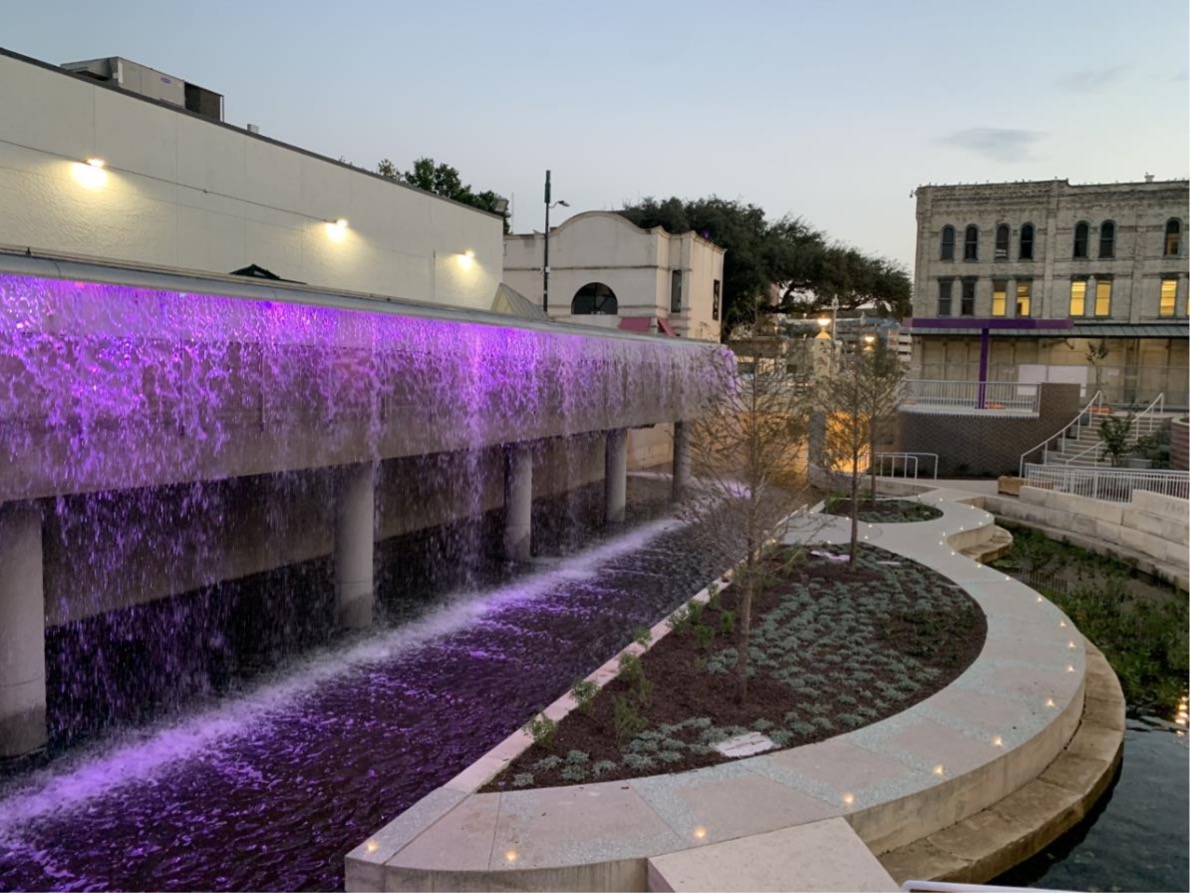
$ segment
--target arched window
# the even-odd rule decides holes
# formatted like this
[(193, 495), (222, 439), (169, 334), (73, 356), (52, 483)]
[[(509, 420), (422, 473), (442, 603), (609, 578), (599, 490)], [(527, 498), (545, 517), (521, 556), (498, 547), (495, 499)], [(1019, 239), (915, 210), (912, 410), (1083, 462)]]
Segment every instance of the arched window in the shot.
[(1181, 228), (1181, 221), (1175, 217), (1167, 221), (1165, 228), (1164, 256), (1179, 256), (1181, 248), (1180, 244)]
[(942, 228), (941, 236), (940, 259), (944, 261), (954, 261), (955, 237), (955, 229), (952, 225), (947, 225)]
[(968, 225), (965, 230), (964, 251), (964, 260), (978, 260), (978, 228), (974, 225)]
[(585, 285), (576, 292), (571, 303), (571, 314), (576, 315), (617, 315), (618, 307), (617, 298), (611, 289), (603, 283), (593, 282)]
[(1114, 255), (1115, 243), (1115, 223), (1111, 221), (1107, 221), (1100, 224), (1099, 258), (1112, 258)]
[(995, 260), (1008, 260), (1009, 256), (1010, 238), (1010, 227), (1006, 224), (1002, 224), (997, 226), (995, 233), (995, 252), (994, 256)]
[(1090, 228), (1088, 222), (1082, 221), (1076, 224), (1074, 232), (1073, 258), (1084, 259), (1088, 258), (1088, 245)]
[(1019, 259), (1024, 260), (1033, 260), (1034, 256), (1034, 227), (1031, 223), (1027, 223), (1022, 226), (1020, 233)]

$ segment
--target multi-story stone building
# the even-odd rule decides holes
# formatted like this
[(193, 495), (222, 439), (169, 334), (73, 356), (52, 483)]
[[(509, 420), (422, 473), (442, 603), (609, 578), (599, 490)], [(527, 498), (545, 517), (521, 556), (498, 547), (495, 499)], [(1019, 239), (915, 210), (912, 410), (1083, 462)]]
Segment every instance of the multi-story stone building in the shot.
[(1073, 185), (1064, 180), (996, 184), (925, 186), (916, 190), (918, 228), (913, 307), (913, 377), (928, 380), (1078, 383), (1085, 398), (1100, 388), (1108, 402), (1123, 405), (1145, 403), (1164, 393), (1167, 407), (1188, 406), (1188, 180), (1155, 181), (1148, 174), (1144, 183)]

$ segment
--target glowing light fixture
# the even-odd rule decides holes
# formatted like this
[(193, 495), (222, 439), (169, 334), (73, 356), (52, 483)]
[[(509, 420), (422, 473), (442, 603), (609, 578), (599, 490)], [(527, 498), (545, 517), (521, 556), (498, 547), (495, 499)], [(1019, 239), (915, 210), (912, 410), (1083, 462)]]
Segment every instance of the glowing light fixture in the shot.
[(842, 800), (843, 804), (848, 805), (853, 805), (855, 800), (852, 793), (849, 792), (842, 795)]
[(104, 169), (105, 165), (104, 160), (97, 158), (90, 158), (83, 162), (76, 162), (71, 165), (71, 172), (75, 181), (85, 188), (93, 190), (103, 187), (107, 181), (107, 173)]
[(474, 250), (468, 249), (457, 256), (460, 267), (465, 270), (469, 270), (475, 265), (475, 254)]
[(1068, 664), (1066, 667), (1066, 671), (1069, 673), (1074, 673), (1076, 667), (1072, 664)]
[(518, 859), (518, 854), (514, 849), (510, 849), (505, 852), (504, 857), (506, 863), (513, 863)]
[(1003, 740), (1001, 736), (998, 735), (993, 737), (992, 744), (993, 746), (998, 748), (1003, 746)]
[(371, 839), (366, 842), (365, 847), (367, 852), (372, 853), (377, 851), (379, 847), (379, 843), (375, 839)]
[(933, 773), (937, 776), (943, 776), (945, 773), (945, 767), (941, 764), (936, 764), (933, 769)]
[(329, 238), (336, 242), (342, 242), (346, 238), (349, 221), (345, 218), (339, 218), (334, 221), (327, 222), (326, 227), (327, 234)]
[(693, 831), (693, 835), (696, 840), (703, 840), (707, 837), (707, 832), (705, 828), (701, 826), (697, 826)]
[(819, 317), (816, 321), (820, 328), (824, 329), (831, 324), (831, 318)]
[(1056, 704), (1053, 698), (1048, 697), (1044, 704), (1046, 708), (1055, 708)]

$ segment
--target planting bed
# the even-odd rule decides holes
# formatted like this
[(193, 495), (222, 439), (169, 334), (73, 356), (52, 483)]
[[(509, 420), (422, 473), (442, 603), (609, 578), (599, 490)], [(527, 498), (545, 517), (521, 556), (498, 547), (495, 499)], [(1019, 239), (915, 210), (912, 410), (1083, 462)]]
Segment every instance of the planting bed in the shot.
[(494, 792), (628, 778), (692, 769), (731, 760), (713, 748), (717, 743), (750, 732), (761, 732), (780, 748), (812, 743), (891, 716), (945, 687), (975, 660), (985, 640), (986, 624), (982, 611), (963, 590), (929, 568), (876, 548), (863, 546), (854, 567), (810, 552), (799, 558), (788, 548), (773, 549), (765, 561), (770, 582), (754, 600), (749, 691), (745, 704), (735, 702), (735, 591), (731, 586), (702, 606), (691, 604), (672, 616), (673, 631), (591, 698), (585, 709), (573, 711), (559, 723), (548, 746), (543, 735), (483, 789)]
[[(938, 508), (913, 500), (897, 499), (880, 499), (874, 503), (862, 497), (860, 501), (859, 521), (869, 523), (901, 523), (930, 521), (941, 517), (942, 513)], [(830, 498), (825, 505), (823, 512), (831, 515), (850, 516), (851, 501), (846, 498)]]

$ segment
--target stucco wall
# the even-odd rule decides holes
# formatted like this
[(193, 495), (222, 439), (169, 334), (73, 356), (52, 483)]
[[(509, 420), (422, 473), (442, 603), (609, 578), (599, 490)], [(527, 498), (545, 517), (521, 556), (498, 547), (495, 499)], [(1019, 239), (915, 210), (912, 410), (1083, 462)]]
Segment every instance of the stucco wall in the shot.
[(996, 475), (1017, 473), (1021, 454), (1057, 432), (1073, 419), (1080, 408), (1079, 389), (1077, 385), (1050, 383), (1040, 385), (1039, 412), (1037, 417), (1003, 417), (991, 412), (983, 413), (954, 414), (901, 410), (898, 414), (898, 428), (893, 451), (938, 453), (940, 476), (956, 474)]
[[(579, 289), (591, 282), (605, 283), (617, 296), (618, 317), (666, 318), (680, 336), (719, 341), (721, 321), (712, 319), (713, 281), (723, 279), (723, 250), (691, 233), (672, 235), (659, 228), (642, 230), (620, 215), (608, 212), (590, 212), (576, 215), (550, 231), (550, 316), (585, 323), (597, 322), (592, 317), (570, 316), (572, 298)], [(541, 233), (511, 235), (505, 238), (504, 281), (536, 302), (541, 300), (544, 239)], [(671, 272), (682, 271), (681, 311), (671, 313)]]
[[(0, 245), (225, 274), (255, 262), (282, 277), (317, 286), (474, 308), (489, 308), (501, 278), (502, 224), (498, 218), (199, 117), (48, 68), (0, 54)], [(93, 156), (106, 161), (101, 171), (82, 163)], [(327, 223), (342, 217), (350, 223), (343, 231)]]

